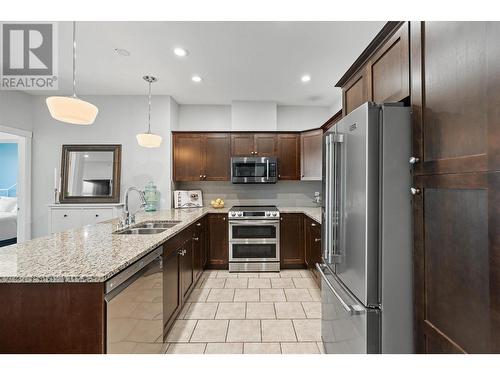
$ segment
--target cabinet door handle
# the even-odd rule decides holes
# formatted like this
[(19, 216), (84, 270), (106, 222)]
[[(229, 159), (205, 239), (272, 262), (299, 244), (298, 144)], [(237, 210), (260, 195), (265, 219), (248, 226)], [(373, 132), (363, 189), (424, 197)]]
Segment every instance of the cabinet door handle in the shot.
[(414, 156), (410, 157), (409, 161), (410, 165), (413, 165), (419, 162), (421, 160), (417, 157)]
[(226, 217), (222, 217), (222, 220), (225, 221), (226, 219)]
[(421, 191), (420, 189), (415, 187), (411, 187), (410, 190), (411, 194), (414, 195), (418, 195), (422, 192)]
[(68, 214), (64, 214), (63, 217), (68, 217)]
[(195, 241), (199, 241), (199, 237), (193, 237), (194, 242)]
[(201, 225), (201, 223), (197, 223), (196, 226), (200, 227)]
[(203, 177), (204, 176), (200, 174), (199, 178), (200, 177), (201, 180)]
[(205, 175), (202, 177), (205, 179), (208, 177)]
[(311, 223), (312, 228), (313, 227), (316, 227), (316, 224), (315, 223)]
[(315, 238), (314, 241), (316, 242), (320, 242), (321, 240), (321, 238)]
[(99, 217), (99, 214), (95, 214), (95, 217)]

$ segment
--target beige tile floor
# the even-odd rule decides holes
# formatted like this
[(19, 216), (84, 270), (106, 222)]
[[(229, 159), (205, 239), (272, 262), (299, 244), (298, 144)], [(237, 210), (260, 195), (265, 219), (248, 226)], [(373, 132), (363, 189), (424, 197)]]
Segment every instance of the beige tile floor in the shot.
[(284, 270), (279, 273), (230, 273), (226, 271), (205, 271), (178, 317), (166, 339), (166, 354), (323, 354), (320, 332), (321, 311), (320, 294), (318, 287), (308, 270)]

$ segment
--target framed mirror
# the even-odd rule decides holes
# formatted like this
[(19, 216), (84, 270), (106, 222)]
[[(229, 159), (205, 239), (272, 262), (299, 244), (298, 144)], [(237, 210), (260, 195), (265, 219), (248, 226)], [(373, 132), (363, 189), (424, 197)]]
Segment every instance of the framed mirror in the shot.
[(62, 145), (61, 173), (61, 182), (60, 203), (119, 203), (120, 197), (121, 153), (121, 145)]

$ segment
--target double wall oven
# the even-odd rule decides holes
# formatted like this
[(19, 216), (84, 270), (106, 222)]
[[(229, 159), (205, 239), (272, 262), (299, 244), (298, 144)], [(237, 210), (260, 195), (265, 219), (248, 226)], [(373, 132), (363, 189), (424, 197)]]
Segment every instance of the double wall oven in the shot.
[(279, 272), (280, 267), (280, 237), (279, 230), (280, 226), (279, 213), (278, 209), (274, 206), (233, 206), (229, 212), (229, 272), (246, 272), (269, 271)]

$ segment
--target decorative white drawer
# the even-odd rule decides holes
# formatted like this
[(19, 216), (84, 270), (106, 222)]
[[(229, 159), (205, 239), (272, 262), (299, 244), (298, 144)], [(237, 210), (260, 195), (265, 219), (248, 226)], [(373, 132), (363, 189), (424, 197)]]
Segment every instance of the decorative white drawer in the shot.
[(52, 233), (59, 232), (79, 227), (81, 222), (81, 210), (75, 209), (58, 209), (56, 210), (52, 210), (50, 217), (52, 224)]
[(109, 220), (115, 217), (113, 212), (113, 208), (97, 208), (93, 209), (82, 209), (82, 219), (83, 225), (94, 224), (105, 221)]
[(50, 234), (81, 227), (86, 225), (97, 224), (120, 216), (123, 209), (123, 204), (53, 204), (49, 206), (49, 216), (48, 230)]

